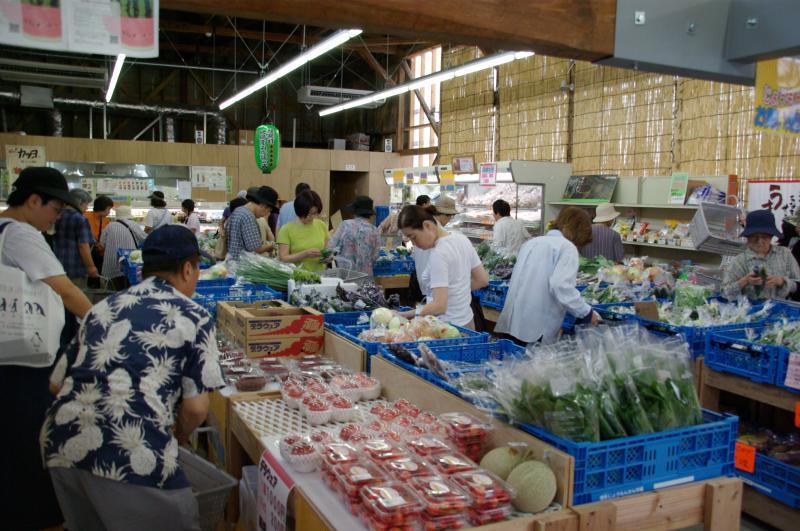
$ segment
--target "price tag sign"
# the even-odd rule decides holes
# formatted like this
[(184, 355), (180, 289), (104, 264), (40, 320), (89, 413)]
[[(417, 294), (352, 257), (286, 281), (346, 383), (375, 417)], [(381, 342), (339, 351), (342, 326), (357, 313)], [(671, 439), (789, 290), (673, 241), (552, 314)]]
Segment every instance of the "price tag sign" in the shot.
[(734, 463), (736, 468), (749, 473), (754, 473), (755, 466), (756, 452), (755, 447), (742, 443), (736, 442), (735, 447)]
[(800, 428), (800, 402), (799, 400), (796, 404), (795, 409), (795, 426)]
[(793, 352), (789, 354), (786, 376), (784, 382), (784, 386), (800, 390), (800, 353)]
[(649, 320), (656, 321), (660, 321), (657, 303), (656, 301), (641, 301), (634, 303), (635, 311), (637, 316), (642, 317)]
[(480, 186), (496, 186), (497, 168), (497, 164), (493, 163), (481, 163), (480, 166), (479, 182)]
[(396, 186), (403, 186), (403, 179), (405, 175), (405, 173), (401, 170), (395, 170), (392, 174), (393, 184)]
[(258, 528), (279, 531), (286, 531), (288, 499), (294, 484), (292, 479), (268, 449), (263, 452), (259, 467), (259, 478), (257, 503), (258, 509)]

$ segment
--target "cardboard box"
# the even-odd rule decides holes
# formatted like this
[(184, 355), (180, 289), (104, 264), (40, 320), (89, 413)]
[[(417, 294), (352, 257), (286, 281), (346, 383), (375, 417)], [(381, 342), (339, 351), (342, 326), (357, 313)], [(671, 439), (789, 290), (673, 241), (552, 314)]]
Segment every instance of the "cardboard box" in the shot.
[(227, 301), (220, 301), (217, 305), (217, 327), (230, 332), (235, 331), (237, 326), (236, 319), (236, 311), (240, 309), (259, 309), (265, 306), (276, 307), (293, 307), (282, 301), (278, 300), (260, 300), (253, 302)]
[(248, 340), (245, 343), (245, 352), (250, 357), (277, 357), (298, 356), (312, 354), (317, 354), (323, 351), (324, 341), (324, 334), (319, 336), (295, 337), (276, 337), (268, 339)]
[(311, 308), (296, 308), (286, 305), (268, 309), (237, 309), (236, 314), (236, 328), (241, 331), (242, 337), (247, 342), (255, 341), (273, 338), (286, 338), (311, 337), (322, 338), (324, 334), (324, 318), (323, 314)]

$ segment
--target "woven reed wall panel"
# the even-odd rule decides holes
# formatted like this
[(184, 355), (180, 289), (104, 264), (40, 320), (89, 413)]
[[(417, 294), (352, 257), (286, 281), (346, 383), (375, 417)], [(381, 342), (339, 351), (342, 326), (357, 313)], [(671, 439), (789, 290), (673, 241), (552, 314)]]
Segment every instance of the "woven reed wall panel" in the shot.
[[(447, 164), (451, 162), (453, 156), (474, 155), (476, 163), (491, 161), (496, 158), (494, 149), (496, 120), (494, 105), (494, 75), (492, 69), (461, 77), (442, 83), (441, 94), (441, 119), (439, 145), (439, 158), (441, 163)], [(442, 52), (442, 68), (447, 69), (480, 57), (477, 47), (457, 47)]]
[(575, 67), (575, 84), (572, 158), (574, 174), (608, 173), (622, 175), (661, 175), (670, 173), (673, 162), (674, 119), (676, 108), (676, 85), (673, 77), (614, 68), (596, 66), (579, 61)]
[(568, 137), (568, 96), (566, 91), (561, 89), (562, 82), (568, 83), (570, 60), (537, 55), (501, 66), (499, 70), (499, 142), (498, 160), (538, 160), (562, 162), (566, 161)]

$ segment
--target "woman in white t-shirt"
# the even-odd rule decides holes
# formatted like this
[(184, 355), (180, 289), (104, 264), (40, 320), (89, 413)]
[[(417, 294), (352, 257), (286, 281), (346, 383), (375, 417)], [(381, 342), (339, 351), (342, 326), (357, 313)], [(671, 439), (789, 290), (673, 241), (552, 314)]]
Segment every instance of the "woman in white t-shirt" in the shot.
[(154, 230), (172, 222), (172, 215), (166, 208), (166, 203), (164, 194), (160, 191), (154, 191), (149, 197), (152, 208), (147, 214), (144, 223), (145, 227), (144, 230), (147, 235)]
[(452, 324), (464, 327), (474, 328), (474, 318), (471, 306), (471, 292), (488, 285), (488, 276), (477, 254), (468, 239), (460, 234), (448, 232), (438, 225), (434, 217), (435, 207), (423, 208), (413, 205), (404, 207), (398, 218), (398, 226), (405, 236), (417, 247), (423, 250), (431, 249), (428, 255), (428, 265), (423, 274), (430, 290), (430, 296), (427, 304), (416, 309), (400, 314), (410, 319), (416, 315), (434, 315)]
[(200, 231), (200, 225), (199, 216), (194, 212), (195, 204), (193, 200), (189, 199), (185, 199), (181, 204), (184, 217), (183, 224), (197, 236)]

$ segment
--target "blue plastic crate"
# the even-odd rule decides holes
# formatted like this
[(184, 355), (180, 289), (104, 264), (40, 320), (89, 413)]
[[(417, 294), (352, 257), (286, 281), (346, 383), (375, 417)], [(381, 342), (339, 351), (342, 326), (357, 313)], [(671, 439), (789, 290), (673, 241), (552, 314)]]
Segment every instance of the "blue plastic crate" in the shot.
[(625, 302), (623, 303), (612, 303), (598, 304), (593, 306), (593, 310), (597, 312), (601, 316), (603, 320), (619, 322), (626, 321), (636, 321), (637, 319), (635, 313), (624, 313), (619, 311), (620, 308), (632, 308), (635, 304), (632, 302)]
[(227, 278), (209, 279), (199, 279), (197, 283), (197, 287), (225, 287), (230, 286), (236, 283), (236, 279), (232, 277), (225, 277)]
[(393, 276), (403, 273), (403, 266), (400, 260), (376, 260), (373, 265), (373, 276)]
[[(455, 326), (461, 333), (463, 337), (450, 339), (440, 339), (417, 342), (397, 343), (407, 348), (413, 348), (419, 343), (423, 343), (429, 346), (445, 346), (463, 344), (472, 344), (487, 343), (489, 339), (489, 334), (478, 332), (461, 327)], [(368, 371), (370, 366), (370, 357), (378, 353), (380, 348), (385, 343), (370, 342), (366, 342), (358, 338), (359, 334), (365, 330), (369, 329), (369, 325), (360, 325), (348, 326), (337, 325), (330, 327), (334, 332), (365, 349), (367, 356), (366, 366)]]
[[(363, 311), (355, 311), (345, 312), (325, 313), (324, 315), (326, 327), (331, 329), (335, 326), (354, 326), (359, 324), (358, 321), (362, 315), (370, 316), (372, 310), (367, 310)], [(399, 307), (397, 311), (407, 311), (411, 309), (410, 307)]]
[(757, 452), (753, 474), (735, 468), (735, 474), (742, 478), (744, 482), (766, 495), (794, 508), (800, 508), (800, 468), (782, 462), (776, 459)]
[(281, 298), (281, 293), (274, 290), (265, 285), (255, 284), (239, 284), (241, 285), (202, 287), (198, 286), (192, 299), (205, 308), (215, 317), (217, 303), (223, 301), (254, 302), (260, 300), (273, 300)]
[(666, 336), (682, 335), (689, 345), (692, 356), (696, 358), (705, 354), (707, 337), (709, 333), (738, 329), (748, 323), (738, 323), (705, 327), (679, 326), (660, 321), (655, 321), (637, 317), (639, 324), (655, 335)]
[(539, 427), (528, 424), (519, 424), (521, 429), (573, 456), (575, 460), (573, 505), (589, 503), (720, 476), (731, 475), (734, 469), (734, 449), (738, 427), (738, 417), (704, 410), (703, 414), (705, 422), (697, 426), (675, 429), (653, 434), (641, 435), (600, 442), (576, 442), (556, 436)]
[(779, 358), (784, 351), (788, 353), (788, 349), (784, 347), (760, 344), (748, 339), (748, 330), (755, 333), (754, 339), (759, 339), (765, 328), (764, 324), (758, 324), (738, 327), (716, 332), (712, 332), (707, 335), (704, 363), (715, 370), (736, 374), (757, 382), (775, 384)]
[[(494, 342), (475, 344), (463, 344), (448, 346), (434, 346), (430, 347), (439, 360), (451, 362), (457, 362), (474, 364), (477, 370), (485, 361), (503, 359), (509, 356), (517, 356), (525, 353), (525, 348), (520, 346), (509, 340), (500, 340)], [(470, 397), (462, 395), (458, 389), (426, 368), (417, 367), (399, 359), (390, 351), (386, 345), (381, 345), (379, 353), (382, 357), (443, 389), (468, 401), (472, 402)], [(418, 346), (407, 349), (418, 356), (420, 355)]]

